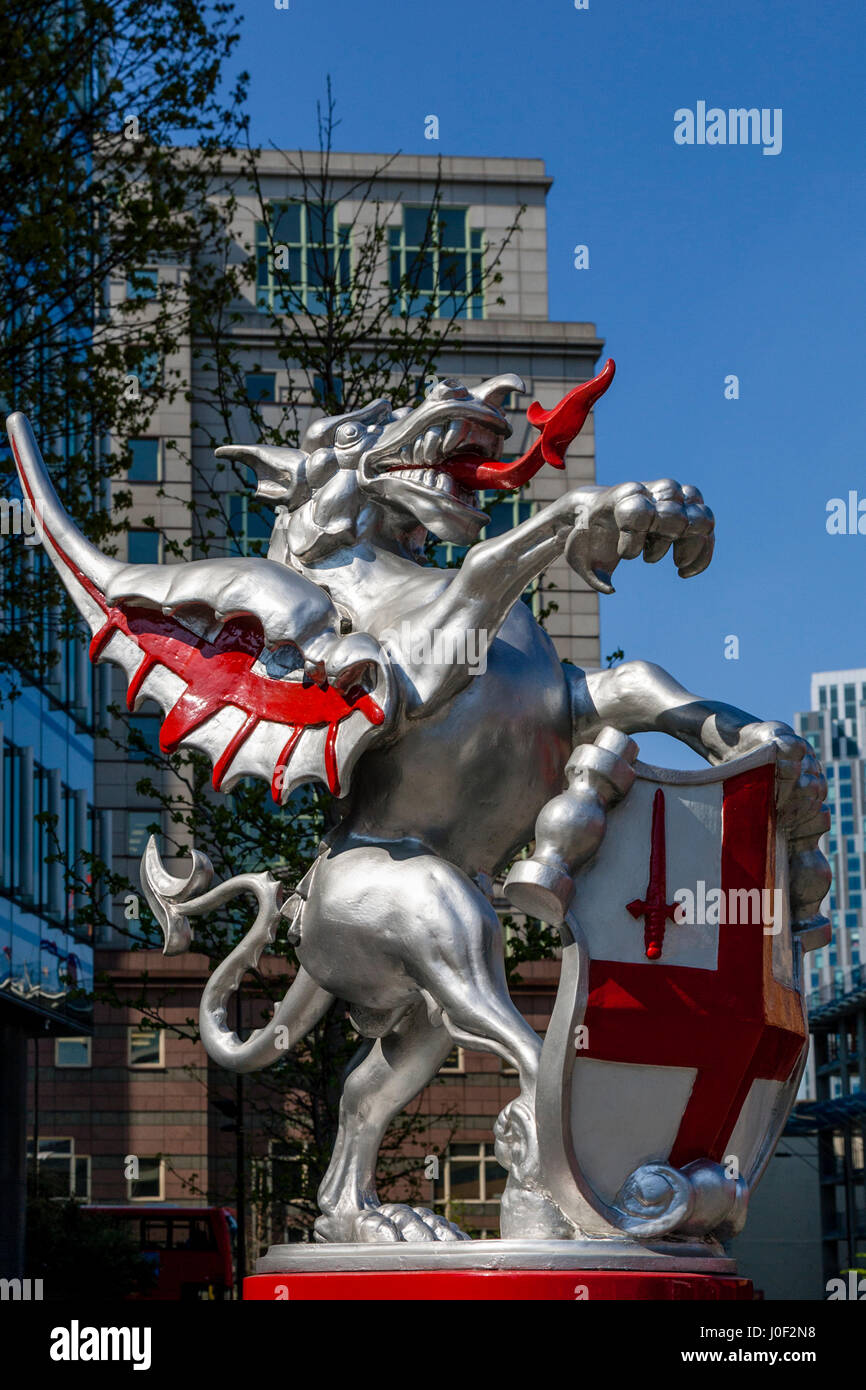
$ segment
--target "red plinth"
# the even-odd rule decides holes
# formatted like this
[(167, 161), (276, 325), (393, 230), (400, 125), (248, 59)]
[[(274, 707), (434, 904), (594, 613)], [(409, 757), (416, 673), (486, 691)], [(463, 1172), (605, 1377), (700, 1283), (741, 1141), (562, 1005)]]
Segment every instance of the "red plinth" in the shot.
[(309, 1301), (313, 1300), (352, 1301), (534, 1300), (553, 1301), (613, 1300), (686, 1301), (750, 1301), (754, 1297), (751, 1281), (738, 1277), (706, 1274), (595, 1270), (444, 1270), (351, 1271), (253, 1275), (244, 1280), (244, 1301)]

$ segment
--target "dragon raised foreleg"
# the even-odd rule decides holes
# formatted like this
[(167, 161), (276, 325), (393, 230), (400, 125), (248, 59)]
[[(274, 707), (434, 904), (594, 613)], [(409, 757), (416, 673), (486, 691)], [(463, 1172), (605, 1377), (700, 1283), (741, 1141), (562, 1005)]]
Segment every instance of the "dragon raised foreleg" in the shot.
[(255, 896), (259, 909), (254, 922), (242, 940), (211, 975), (202, 996), (199, 1024), (202, 1041), (209, 1056), (222, 1067), (237, 1072), (248, 1072), (272, 1064), (309, 1033), (335, 1000), (333, 995), (321, 988), (301, 967), (269, 1022), (243, 1042), (227, 1025), (228, 1007), (247, 971), (256, 967), (264, 949), (273, 942), (278, 925), (294, 901), (284, 902), (284, 887), (267, 872), (238, 875), (210, 889), (214, 871), (207, 857), (197, 850), (192, 853), (193, 867), (185, 879), (168, 874), (159, 856), (155, 839), (151, 837), (142, 860), (141, 880), (147, 899), (165, 934), (165, 955), (179, 954), (188, 949), (193, 935), (188, 918), (208, 913), (245, 893)]
[[(610, 575), (620, 559), (643, 556), (652, 563), (674, 546), (674, 558), (682, 578), (698, 574), (709, 564), (713, 547), (713, 518), (697, 489), (664, 479), (644, 485), (636, 482), (613, 487), (584, 486), (567, 494), (503, 535), (474, 545), (439, 596), (406, 619), (401, 656), (412, 683), (407, 704), (410, 716), (426, 717), (465, 686), (528, 585), (563, 554), (571, 566), (597, 591), (611, 593)], [(420, 660), (413, 650), (420, 635), (427, 639), (418, 643)]]

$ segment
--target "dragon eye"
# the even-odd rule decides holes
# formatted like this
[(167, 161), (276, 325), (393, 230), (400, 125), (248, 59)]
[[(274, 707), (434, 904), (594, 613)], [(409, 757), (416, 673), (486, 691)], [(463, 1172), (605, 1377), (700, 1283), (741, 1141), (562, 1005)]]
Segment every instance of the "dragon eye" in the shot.
[(336, 444), (341, 445), (351, 444), (359, 439), (361, 432), (357, 424), (351, 423), (344, 423), (338, 429), (336, 433)]

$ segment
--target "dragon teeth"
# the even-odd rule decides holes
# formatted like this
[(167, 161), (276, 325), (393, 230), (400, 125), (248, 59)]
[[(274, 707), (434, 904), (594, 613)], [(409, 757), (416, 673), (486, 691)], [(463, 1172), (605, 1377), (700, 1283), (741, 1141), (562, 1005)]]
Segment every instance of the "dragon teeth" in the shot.
[(456, 484), (449, 474), (440, 472), (436, 475), (435, 486), (438, 490), (451, 496), (456, 496)]
[(447, 455), (453, 452), (464, 440), (469, 431), (469, 424), (466, 420), (458, 419), (450, 422), (445, 433), (442, 444), (443, 455)]
[(429, 428), (421, 435), (401, 447), (397, 456), (404, 466), (390, 469), (390, 476), (405, 480), (452, 497), (469, 506), (477, 506), (477, 498), (472, 490), (461, 485), (448, 473), (430, 465), (439, 463), (467, 444), (473, 444), (494, 452), (497, 444), (488, 430), (466, 419), (456, 419)]
[(405, 468), (390, 470), (390, 477), (403, 479), (450, 496), (461, 496), (471, 497), (467, 490), (458, 486), (450, 474), (434, 469), (419, 469)]
[[(402, 445), (396, 455), (407, 470), (413, 467), (420, 470), (440, 463), (461, 449), (471, 446), (491, 457), (498, 457), (500, 441), (484, 424), (459, 417), (447, 422), (431, 426), (422, 434)], [(390, 470), (394, 475), (402, 473), (400, 468)]]
[(441, 448), (443, 436), (443, 428), (439, 426), (433, 426), (427, 430), (423, 437), (423, 457), (425, 462), (430, 463), (436, 462), (441, 456)]

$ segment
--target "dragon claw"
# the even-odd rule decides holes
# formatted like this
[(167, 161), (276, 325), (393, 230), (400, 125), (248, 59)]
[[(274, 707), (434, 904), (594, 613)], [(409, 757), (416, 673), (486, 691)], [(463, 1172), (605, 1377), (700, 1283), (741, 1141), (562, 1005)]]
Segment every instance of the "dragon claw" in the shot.
[(465, 1241), (471, 1238), (445, 1218), (424, 1207), (415, 1207), (398, 1203), (387, 1203), (379, 1207), (364, 1210), (356, 1216), (354, 1224), (354, 1239), (366, 1243), (428, 1243)]
[(661, 479), (646, 485), (634, 482), (611, 488), (601, 488), (587, 501), (585, 492), (578, 496), (571, 531), (565, 546), (565, 559), (595, 592), (613, 594), (612, 574), (621, 559), (635, 559), (642, 554), (646, 563), (658, 563), (672, 547), (679, 577), (689, 578), (702, 572), (709, 565), (713, 552), (714, 517), (698, 489), (690, 485), (682, 486), (672, 479)]

